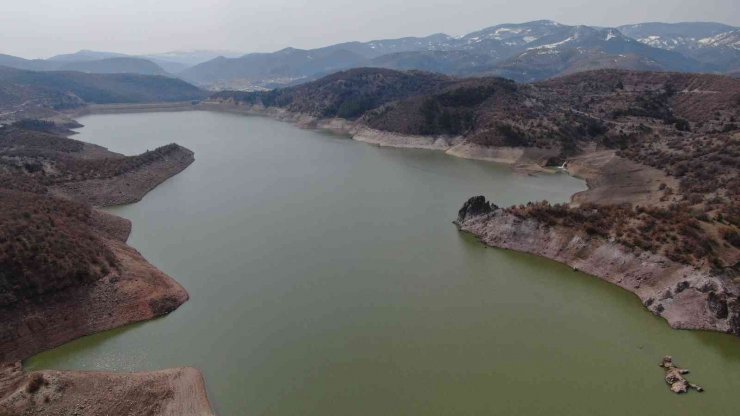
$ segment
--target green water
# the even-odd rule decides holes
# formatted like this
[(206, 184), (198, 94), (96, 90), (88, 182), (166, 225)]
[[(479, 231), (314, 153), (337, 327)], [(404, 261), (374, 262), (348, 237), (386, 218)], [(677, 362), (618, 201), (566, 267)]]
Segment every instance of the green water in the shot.
[[(483, 193), (500, 205), (543, 199), (564, 201), (585, 184), (565, 175), (524, 176), (493, 164), (459, 159), (428, 151), (379, 148), (340, 137), (300, 129), (270, 119), (204, 112), (89, 116), (79, 120), (86, 125), (77, 137), (130, 155), (174, 141), (195, 151), (196, 163), (146, 196), (140, 203), (110, 210), (134, 221), (130, 243), (187, 289), (192, 299), (165, 318), (81, 339), (28, 360), (28, 368), (137, 371), (189, 365), (203, 370), (214, 407), (220, 415), (692, 415), (737, 415), (740, 410), (740, 339), (718, 334), (671, 330), (664, 321), (648, 313), (632, 294), (556, 263), (531, 256), (484, 247), (451, 225), (461, 204), (470, 196)], [(657, 363), (664, 354), (672, 354), (680, 365), (693, 369), (691, 380), (706, 387), (706, 393), (675, 396), (668, 391)]]

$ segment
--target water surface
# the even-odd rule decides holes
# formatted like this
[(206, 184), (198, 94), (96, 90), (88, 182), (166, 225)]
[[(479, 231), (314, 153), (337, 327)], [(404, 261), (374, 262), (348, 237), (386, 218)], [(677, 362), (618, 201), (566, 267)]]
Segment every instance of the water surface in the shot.
[[(467, 197), (482, 193), (501, 206), (535, 200), (566, 201), (571, 194), (585, 188), (583, 182), (564, 175), (525, 176), (491, 163), (464, 160), (429, 151), (381, 148), (263, 118), (204, 112), (92, 115), (79, 119), (85, 126), (77, 137), (129, 155), (175, 141), (195, 151), (196, 163), (147, 195), (140, 203), (109, 210), (134, 222), (130, 241), (149, 261), (178, 280), (190, 293), (192, 299), (168, 317), (81, 339), (31, 359), (28, 368), (136, 371), (190, 365), (204, 371), (211, 400), (220, 415), (533, 415), (542, 414), (573, 415), (737, 415), (740, 404), (740, 340), (720, 334), (676, 331), (644, 309), (634, 295), (549, 260), (485, 247), (450, 224)], [(657, 364), (664, 354), (672, 354), (680, 365), (693, 369), (691, 381), (705, 385), (707, 392), (679, 397), (668, 392)]]

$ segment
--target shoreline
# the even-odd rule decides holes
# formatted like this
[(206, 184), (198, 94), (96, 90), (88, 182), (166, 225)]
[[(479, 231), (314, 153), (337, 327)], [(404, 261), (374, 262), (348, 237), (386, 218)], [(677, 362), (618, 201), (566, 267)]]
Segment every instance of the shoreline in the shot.
[[(645, 307), (653, 313), (664, 318), (672, 328), (707, 330), (740, 334), (740, 317), (733, 322), (731, 316), (717, 318), (717, 307), (721, 317), (727, 305), (727, 299), (736, 296), (732, 287), (724, 284), (721, 278), (689, 266), (675, 263), (660, 255), (644, 252), (636, 255), (627, 248), (616, 244), (582, 240), (570, 230), (556, 230), (551, 233), (539, 232), (539, 237), (526, 239), (517, 233), (523, 229), (509, 222), (505, 231), (509, 233), (506, 240), (493, 238), (483, 232), (484, 227), (479, 224), (476, 229), (465, 229), (466, 225), (459, 225), (461, 230), (471, 232), (486, 245), (523, 252), (543, 257), (568, 265), (595, 277), (621, 287), (638, 296)], [(289, 122), (301, 128), (321, 130), (349, 136), (354, 140), (383, 147), (410, 148), (441, 151), (451, 156), (509, 165), (514, 170), (529, 173), (553, 173), (542, 162), (555, 155), (548, 149), (513, 148), (502, 147), (490, 148), (468, 143), (461, 137), (410, 136), (370, 129), (352, 121), (341, 119), (322, 119), (277, 108), (238, 105), (220, 102), (203, 102), (191, 109), (270, 117), (279, 121)], [(620, 157), (612, 150), (600, 150), (593, 147), (568, 160), (567, 173), (586, 182), (587, 189), (571, 196), (569, 205), (576, 206), (586, 203), (667, 205), (670, 201), (660, 201), (660, 186), (665, 183), (677, 190), (678, 181), (661, 171)], [(523, 228), (532, 229), (536, 224), (526, 224)]]
[(581, 234), (577, 231), (559, 226), (547, 226), (534, 219), (522, 219), (491, 204), (490, 208), (479, 210), (470, 208), (474, 203), (472, 198), (463, 207), (455, 223), (460, 231), (470, 233), (486, 246), (527, 253), (559, 262), (579, 271), (620, 287), (637, 296), (646, 309), (665, 320), (673, 329), (708, 330), (740, 336), (740, 318), (733, 316), (731, 299), (740, 295), (735, 287), (729, 285), (720, 277), (684, 264), (677, 263), (661, 255), (639, 250), (633, 250), (618, 243)]
[(329, 118), (321, 119), (306, 114), (290, 112), (284, 109), (274, 107), (246, 106), (210, 101), (204, 101), (196, 104), (188, 103), (135, 104), (97, 105), (87, 107), (67, 114), (71, 118), (96, 114), (120, 114), (158, 112), (209, 111), (271, 118), (278, 121), (290, 123), (300, 128), (324, 131), (340, 135), (345, 135), (357, 141), (382, 147), (402, 148), (440, 151), (451, 156), (467, 159), (491, 162), (513, 166), (516, 170), (527, 173), (553, 173), (557, 171), (544, 166), (544, 161), (558, 153), (549, 149), (502, 147), (491, 148), (464, 142), (464, 137), (404, 135), (370, 128), (361, 125), (357, 122), (339, 118)]
[[(175, 280), (152, 265), (135, 249), (126, 243), (131, 231), (131, 221), (95, 208), (138, 202), (151, 190), (188, 167), (194, 160), (194, 152), (177, 145), (171, 145), (156, 153), (148, 162), (107, 178), (75, 180), (47, 186), (46, 198), (69, 199), (91, 207), (87, 226), (116, 259), (118, 267), (95, 281), (18, 302), (1, 308), (4, 318), (0, 325), (0, 414), (18, 414), (57, 415), (78, 411), (95, 414), (111, 414), (126, 409), (127, 414), (156, 415), (213, 415), (202, 373), (194, 368), (185, 367), (138, 373), (125, 373), (42, 370), (29, 372), (23, 371), (23, 361), (41, 352), (52, 349), (82, 337), (167, 315), (189, 299), (187, 291)], [(80, 159), (115, 159), (123, 156), (84, 142), (82, 149), (74, 156)]]

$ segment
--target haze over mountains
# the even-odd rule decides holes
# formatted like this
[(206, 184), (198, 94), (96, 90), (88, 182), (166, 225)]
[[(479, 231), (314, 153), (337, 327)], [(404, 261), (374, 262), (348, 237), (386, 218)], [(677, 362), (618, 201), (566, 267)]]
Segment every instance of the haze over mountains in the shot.
[(112, 52), (83, 50), (74, 53), (56, 55), (47, 59), (26, 59), (9, 55), (0, 54), (0, 66), (6, 66), (19, 69), (38, 71), (76, 71), (92, 73), (128, 73), (148, 75), (165, 75), (174, 76), (178, 73), (194, 65), (208, 61), (220, 56), (237, 57), (238, 53), (226, 51), (195, 50), (189, 51), (176, 51), (140, 56), (134, 56)]
[[(272, 53), (255, 53), (232, 59), (218, 58), (189, 68), (180, 74), (183, 79), (204, 86), (268, 88), (310, 80), (337, 70), (363, 66), (397, 69), (418, 69), (460, 76), (483, 75), (500, 75), (519, 81), (533, 81), (588, 69), (611, 68), (726, 73), (740, 69), (738, 28), (714, 23), (651, 23), (610, 28), (563, 25), (553, 21), (543, 20), (519, 24), (501, 24), (459, 37), (437, 34), (426, 37), (343, 43), (310, 50), (288, 48)], [(673, 45), (690, 43), (692, 47), (680, 48)]]
[(520, 82), (531, 82), (591, 69), (613, 68), (638, 70), (740, 74), (740, 28), (718, 23), (702, 22), (674, 23), (646, 23), (607, 28), (584, 26), (570, 26), (547, 20), (516, 24), (500, 24), (458, 37), (437, 33), (429, 36), (342, 43), (309, 50), (289, 48), (270, 53), (252, 53), (240, 56), (234, 53), (218, 51), (192, 51), (133, 56), (116, 53), (83, 50), (73, 54), (58, 55), (48, 59), (31, 60), (0, 54), (0, 66), (36, 71), (77, 71), (91, 73), (127, 73), (178, 77), (193, 84), (210, 89), (260, 90), (296, 84), (316, 79), (336, 71), (359, 67), (376, 67), (403, 70), (421, 70), (455, 76), (502, 76)]

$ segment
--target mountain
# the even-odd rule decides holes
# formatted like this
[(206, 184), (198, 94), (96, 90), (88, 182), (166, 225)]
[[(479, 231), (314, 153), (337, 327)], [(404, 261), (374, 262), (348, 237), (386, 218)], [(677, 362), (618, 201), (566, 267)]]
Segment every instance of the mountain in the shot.
[(127, 55), (118, 53), (110, 52), (86, 50), (81, 50), (74, 53), (56, 55), (48, 58), (49, 61), (66, 62), (70, 62), (91, 61), (112, 58), (126, 57)]
[(393, 53), (380, 56), (368, 61), (366, 66), (401, 70), (417, 70), (457, 75), (470, 75), (484, 72), (493, 66), (497, 60), (489, 55), (460, 50), (431, 50), (429, 51), (414, 51)]
[(155, 54), (136, 56), (112, 52), (83, 50), (74, 53), (57, 55), (47, 59), (35, 59), (31, 60), (13, 56), (0, 54), (0, 65), (20, 69), (39, 71), (72, 70), (93, 73), (135, 73), (149, 75), (156, 75), (177, 74), (192, 66), (221, 56), (236, 57), (241, 54), (228, 51), (211, 51), (205, 50), (183, 51), (177, 51)]
[(31, 60), (4, 54), (0, 54), (0, 66), (5, 66), (20, 69), (40, 71), (55, 69), (58, 65), (56, 63), (41, 59), (35, 59)]
[(684, 51), (698, 48), (703, 46), (701, 40), (708, 39), (721, 34), (736, 30), (739, 28), (719, 23), (703, 22), (664, 23), (654, 22), (629, 25), (624, 25), (617, 28), (626, 35), (647, 44), (664, 49)]
[[(215, 90), (231, 89), (256, 90), (288, 86), (311, 81), (333, 72), (360, 67), (376, 67), (403, 70), (422, 70), (457, 76), (474, 76), (497, 75), (525, 82), (535, 81), (580, 71), (607, 68), (638, 70), (690, 72), (733, 73), (740, 71), (740, 28), (712, 22), (659, 23), (655, 22), (609, 28), (564, 25), (550, 20), (538, 20), (532, 22), (494, 25), (459, 37), (439, 33), (428, 36), (340, 43), (310, 50), (287, 48), (271, 53), (252, 53), (240, 56), (235, 52), (203, 50), (175, 51), (134, 57), (113, 52), (82, 50), (72, 54), (58, 55), (47, 60), (32, 60), (0, 55), (0, 65), (30, 70), (49, 70), (70, 69), (98, 73), (128, 72), (148, 74), (163, 74), (159, 70), (175, 75), (191, 83)], [(124, 59), (147, 59), (150, 63), (128, 61)]]
[[(547, 20), (541, 20), (526, 23), (497, 25), (455, 38), (439, 33), (427, 37), (378, 40), (367, 42), (348, 42), (310, 50), (286, 49), (273, 53), (251, 54), (238, 58), (218, 58), (195, 66), (181, 73), (182, 78), (198, 85), (216, 87), (256, 89), (310, 81), (332, 71), (364, 66), (404, 70), (413, 69), (438, 72), (456, 76), (500, 75), (520, 81), (533, 81), (584, 70), (606, 68), (692, 72), (703, 71), (719, 71), (718, 66), (680, 52), (650, 45), (627, 36), (616, 28), (598, 28), (586, 26), (570, 26)], [(714, 40), (716, 44), (733, 45), (733, 38), (722, 37)], [(331, 55), (341, 53), (344, 59), (337, 59)], [(727, 61), (738, 62), (733, 56)], [(719, 24), (714, 30), (722, 32)]]
[(228, 81), (239, 80), (263, 85), (271, 83), (284, 84), (300, 80), (309, 80), (328, 73), (361, 65), (366, 60), (363, 56), (349, 50), (341, 48), (324, 48), (313, 51), (289, 48), (273, 53), (255, 53), (232, 59), (221, 57), (215, 59), (188, 69), (179, 74), (182, 79), (197, 84), (214, 84), (220, 81)]
[[(232, 51), (220, 50), (184, 50), (182, 51), (174, 51), (144, 55), (140, 56), (158, 63), (163, 62), (180, 65), (183, 69), (220, 57), (235, 58), (244, 54)], [(176, 73), (181, 71), (169, 71), (167, 72)]]
[[(150, 60), (106, 52), (81, 51), (74, 54), (60, 55), (47, 59), (35, 59), (31, 60), (13, 56), (0, 54), (0, 65), (18, 69), (37, 71), (76, 71), (92, 73), (131, 73), (149, 75), (165, 75), (171, 72)], [(169, 68), (180, 70), (185, 69), (177, 64)]]
[(623, 33), (647, 45), (667, 50), (675, 51), (703, 63), (713, 70), (721, 72), (729, 72), (740, 69), (740, 28), (717, 23), (705, 22), (686, 22), (682, 23), (647, 23), (623, 26), (619, 28)]
[[(6, 91), (6, 99), (16, 101), (9, 104), (22, 104), (24, 99), (27, 105), (36, 105), (44, 107), (64, 108), (77, 107), (86, 103), (108, 104), (113, 103), (133, 103), (198, 100), (204, 97), (204, 93), (196, 87), (181, 80), (168, 77), (132, 74), (92, 74), (68, 71), (47, 71), (39, 72), (22, 70), (0, 66), (0, 91)], [(0, 106), (7, 106), (7, 103), (0, 102)]]
[(586, 26), (566, 27), (557, 33), (540, 38), (529, 43), (525, 51), (496, 65), (490, 73), (525, 82), (529, 82), (587, 70), (610, 68), (641, 70), (655, 70), (689, 72), (699, 72), (702, 68), (701, 64), (676, 52), (655, 48), (625, 36), (616, 29), (598, 29)]
[(451, 50), (457, 41), (454, 38), (444, 34), (439, 33), (424, 37), (407, 37), (395, 39), (381, 40), (375, 40), (367, 42), (348, 42), (321, 48), (315, 49), (316, 52), (326, 53), (327, 51), (342, 50), (349, 51), (367, 58), (373, 58), (388, 54), (415, 51), (446, 50)]
[(107, 58), (98, 60), (82, 61), (73, 61), (60, 66), (58, 69), (65, 71), (77, 71), (89, 73), (105, 74), (116, 73), (124, 73), (150, 75), (166, 75), (167, 73), (163, 68), (151, 61), (142, 58), (122, 57), (117, 57), (113, 58)]
[(177, 74), (183, 71), (189, 67), (189, 65), (184, 64), (156, 58), (147, 57), (145, 59), (157, 65), (168, 74)]
[(540, 20), (531, 22), (518, 24), (503, 24), (490, 27), (471, 33), (459, 38), (455, 48), (491, 56), (497, 60), (501, 60), (521, 52), (534, 45), (552, 43), (567, 38), (570, 34), (572, 27), (548, 20)]

